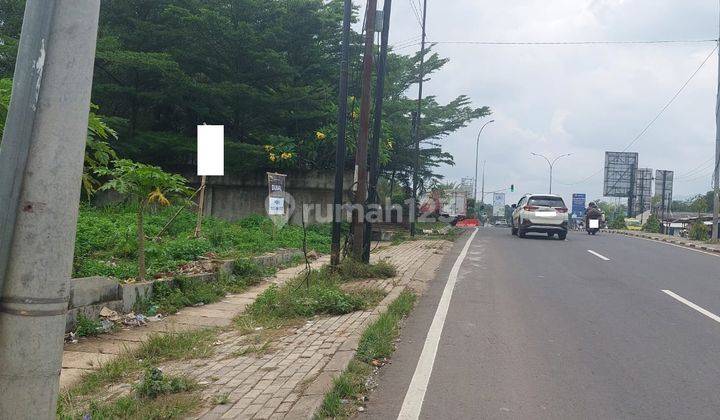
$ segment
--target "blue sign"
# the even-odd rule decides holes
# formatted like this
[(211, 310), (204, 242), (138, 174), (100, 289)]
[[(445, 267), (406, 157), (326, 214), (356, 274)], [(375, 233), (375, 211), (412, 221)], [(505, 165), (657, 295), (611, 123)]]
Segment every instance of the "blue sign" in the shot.
[(573, 194), (572, 199), (572, 216), (578, 218), (584, 217), (586, 208), (586, 194), (576, 193), (578, 194)]

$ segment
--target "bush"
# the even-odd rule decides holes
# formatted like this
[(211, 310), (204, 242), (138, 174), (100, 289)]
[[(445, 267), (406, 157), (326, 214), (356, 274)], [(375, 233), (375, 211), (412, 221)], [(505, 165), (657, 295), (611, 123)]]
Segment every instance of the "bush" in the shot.
[(627, 229), (627, 226), (623, 217), (615, 217), (609, 221), (608, 227), (611, 229), (615, 229), (622, 230)]
[(697, 221), (691, 225), (689, 233), (689, 237), (694, 240), (705, 241), (709, 239), (708, 228), (703, 222)]
[(153, 285), (153, 294), (152, 303), (158, 306), (159, 311), (164, 314), (170, 314), (175, 313), (184, 307), (199, 304), (206, 304), (219, 301), (226, 294), (223, 282), (206, 282), (201, 279), (179, 276), (174, 279), (175, 287), (167, 282), (155, 282)]
[(660, 233), (662, 229), (661, 223), (659, 219), (656, 215), (651, 215), (643, 227), (643, 231), (651, 233)]

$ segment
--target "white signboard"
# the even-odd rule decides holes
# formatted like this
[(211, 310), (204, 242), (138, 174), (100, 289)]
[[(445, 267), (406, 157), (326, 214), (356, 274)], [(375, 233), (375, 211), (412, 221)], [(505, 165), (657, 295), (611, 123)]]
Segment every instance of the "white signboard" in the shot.
[(224, 176), (224, 126), (220, 125), (197, 125), (197, 176)]
[(269, 197), (268, 214), (272, 216), (275, 215), (284, 215), (285, 213), (284, 207), (285, 203), (284, 197)]
[(505, 217), (505, 202), (506, 198), (505, 193), (493, 193), (493, 216), (498, 217)]

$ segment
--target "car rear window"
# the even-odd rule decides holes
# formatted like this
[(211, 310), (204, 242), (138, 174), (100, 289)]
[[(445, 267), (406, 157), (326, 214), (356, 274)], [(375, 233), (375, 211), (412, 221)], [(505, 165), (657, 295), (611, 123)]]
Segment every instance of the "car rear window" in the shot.
[(528, 204), (530, 205), (546, 207), (565, 207), (564, 201), (560, 197), (542, 196), (534, 196), (529, 199)]

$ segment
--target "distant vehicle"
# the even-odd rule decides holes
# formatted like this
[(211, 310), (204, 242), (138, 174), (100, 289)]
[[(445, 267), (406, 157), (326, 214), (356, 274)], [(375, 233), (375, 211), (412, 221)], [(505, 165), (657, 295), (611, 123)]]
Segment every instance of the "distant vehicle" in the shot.
[(511, 224), (512, 234), (524, 238), (527, 233), (545, 233), (551, 238), (556, 235), (561, 240), (566, 239), (568, 228), (568, 209), (563, 200), (560, 196), (547, 194), (528, 194), (521, 199), (517, 204), (512, 205), (513, 211)]
[(494, 225), (497, 227), (508, 227), (508, 224), (506, 220), (499, 220), (494, 223)]

